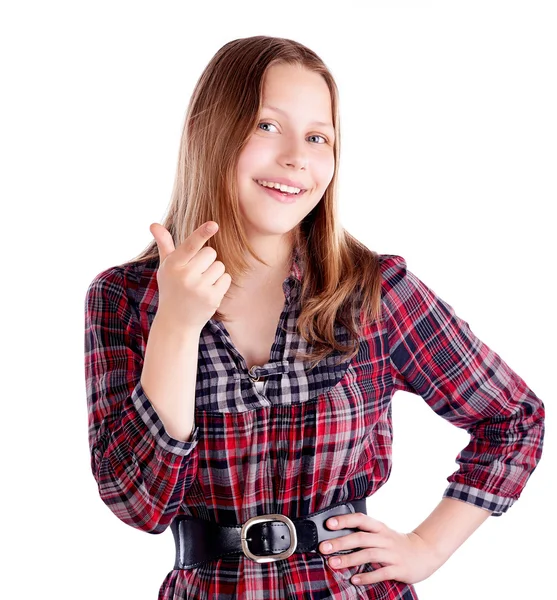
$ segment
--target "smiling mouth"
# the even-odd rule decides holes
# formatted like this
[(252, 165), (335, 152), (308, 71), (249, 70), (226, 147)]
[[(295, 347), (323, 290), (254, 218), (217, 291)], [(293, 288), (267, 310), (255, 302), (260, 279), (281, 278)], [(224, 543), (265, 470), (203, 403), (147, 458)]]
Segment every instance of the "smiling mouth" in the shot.
[(283, 192), (278, 188), (263, 185), (254, 180), (255, 183), (260, 187), (279, 193), (285, 197), (298, 197), (303, 195), (307, 190), (302, 188), (300, 190), (298, 193)]

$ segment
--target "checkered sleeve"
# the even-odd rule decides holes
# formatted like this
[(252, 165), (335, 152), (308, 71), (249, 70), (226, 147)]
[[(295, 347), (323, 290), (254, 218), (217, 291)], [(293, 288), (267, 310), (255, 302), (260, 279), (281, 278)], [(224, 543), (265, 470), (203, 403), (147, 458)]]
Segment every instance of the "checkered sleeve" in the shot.
[(140, 378), (143, 364), (142, 340), (137, 318), (133, 316), (137, 309), (130, 299), (125, 284), (125, 270), (119, 267), (113, 267), (97, 275), (87, 289), (85, 301), (85, 373), (88, 414), (88, 432), (92, 471), (98, 486), (101, 499), (117, 517), (130, 526), (155, 534), (163, 532), (176, 514), (185, 494), (195, 478), (198, 466), (197, 445), (199, 428), (195, 428), (189, 441), (174, 440), (168, 433), (143, 389)]
[(519, 375), (510, 368), (501, 357), (475, 335), (467, 322), (457, 315), (454, 309), (408, 269), (404, 258), (396, 255), (382, 255), (381, 267), (383, 278), (382, 298), (387, 331), (394, 388), (420, 395), (436, 413), (457, 427), (464, 429), (470, 434), (470, 443), (457, 455), (458, 470), (447, 478), (449, 484), (442, 495), (471, 503), (490, 511), (493, 516), (500, 516), (516, 501), (541, 458), (545, 427), (545, 409), (543, 403)]

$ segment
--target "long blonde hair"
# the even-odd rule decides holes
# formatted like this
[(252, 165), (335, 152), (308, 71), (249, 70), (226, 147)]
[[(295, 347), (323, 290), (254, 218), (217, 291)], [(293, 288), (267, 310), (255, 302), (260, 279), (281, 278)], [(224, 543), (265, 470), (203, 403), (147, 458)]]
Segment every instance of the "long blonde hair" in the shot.
[[(297, 324), (298, 332), (313, 348), (311, 354), (300, 354), (303, 359), (312, 359), (313, 366), (335, 350), (345, 353), (340, 357), (349, 360), (358, 353), (358, 328), (365, 324), (360, 319), (364, 312), (372, 322), (381, 316), (381, 278), (377, 253), (368, 249), (341, 226), (337, 214), (337, 176), (340, 157), (340, 123), (338, 90), (333, 77), (324, 63), (312, 50), (294, 40), (264, 36), (253, 36), (228, 42), (213, 57), (198, 80), (188, 106), (180, 144), (177, 168), (169, 210), (162, 223), (172, 236), (176, 247), (204, 222), (214, 219), (219, 225), (219, 233), (208, 240), (207, 245), (213, 247), (232, 278), (244, 275), (250, 268), (243, 255), (246, 251), (265, 264), (250, 245), (245, 233), (239, 208), (236, 172), (239, 155), (256, 128), (260, 111), (264, 76), (269, 67), (276, 64), (296, 65), (321, 74), (330, 89), (335, 137), (334, 149), (335, 165), (333, 177), (321, 200), (292, 232), (294, 243), (305, 266), (301, 290), (301, 310)], [(158, 246), (154, 239), (141, 253), (126, 263), (158, 259)], [(334, 334), (335, 319), (349, 329), (353, 345), (340, 345)], [(222, 321), (227, 316), (217, 310), (213, 318)]]

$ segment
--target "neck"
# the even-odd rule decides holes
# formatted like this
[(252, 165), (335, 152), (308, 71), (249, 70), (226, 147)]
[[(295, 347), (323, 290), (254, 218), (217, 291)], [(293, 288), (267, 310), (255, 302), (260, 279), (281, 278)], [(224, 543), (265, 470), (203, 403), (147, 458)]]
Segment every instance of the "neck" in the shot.
[(269, 236), (262, 236), (250, 239), (250, 243), (255, 251), (268, 265), (262, 264), (250, 255), (246, 257), (251, 269), (239, 282), (244, 291), (251, 292), (271, 287), (280, 286), (290, 272), (292, 247), (293, 242), (291, 236), (286, 236), (282, 235), (275, 238), (273, 242), (270, 241)]

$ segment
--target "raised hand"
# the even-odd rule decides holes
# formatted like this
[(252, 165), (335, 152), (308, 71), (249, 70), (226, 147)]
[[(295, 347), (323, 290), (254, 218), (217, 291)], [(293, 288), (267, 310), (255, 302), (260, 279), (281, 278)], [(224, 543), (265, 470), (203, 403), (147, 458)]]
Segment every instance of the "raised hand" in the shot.
[(225, 272), (225, 265), (220, 261), (215, 260), (217, 255), (215, 250), (209, 246), (203, 246), (218, 230), (218, 224), (213, 221), (208, 221), (199, 227), (176, 248), (170, 233), (166, 228), (157, 223), (151, 224), (150, 229), (159, 250), (160, 262), (157, 274), (157, 280), (159, 291), (159, 303), (156, 316), (159, 321), (163, 319), (174, 327), (195, 329), (200, 331), (218, 308), (231, 283), (231, 276)]

